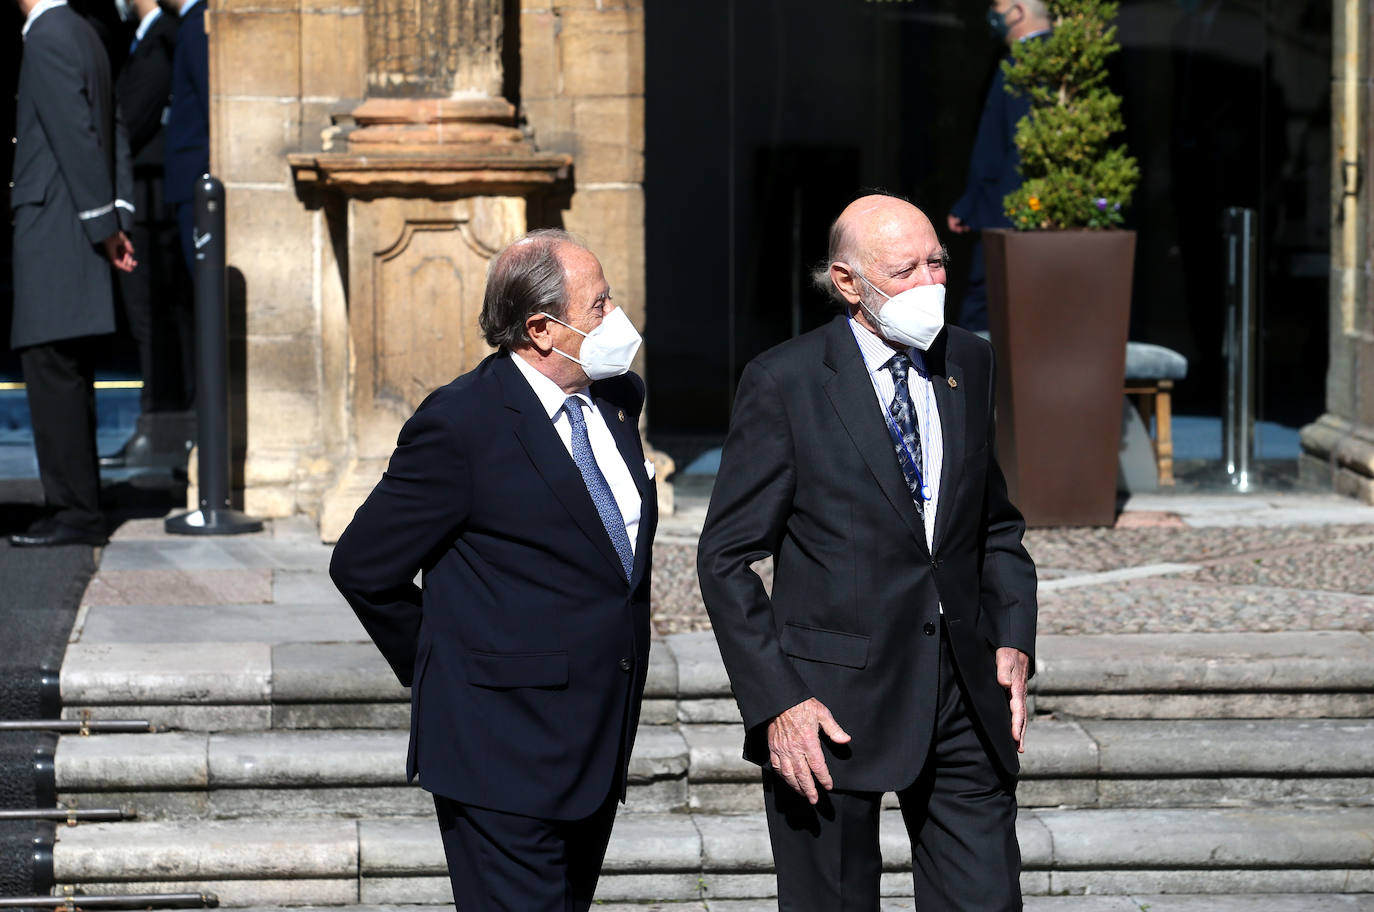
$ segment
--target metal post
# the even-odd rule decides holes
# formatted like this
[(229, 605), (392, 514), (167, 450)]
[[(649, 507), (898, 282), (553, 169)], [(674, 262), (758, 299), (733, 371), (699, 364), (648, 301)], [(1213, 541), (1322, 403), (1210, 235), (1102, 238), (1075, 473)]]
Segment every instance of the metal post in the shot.
[(194, 187), (194, 278), (196, 334), (199, 509), (165, 520), (165, 528), (168, 533), (207, 535), (235, 534), (260, 531), (263, 524), (230, 507), (230, 446), (228, 422), (227, 346), (228, 326), (226, 299), (225, 218), (225, 195), (222, 182), (206, 173)]
[(1223, 429), (1224, 453), (1227, 473), (1236, 491), (1246, 492), (1252, 489), (1254, 480), (1251, 462), (1254, 455), (1256, 399), (1255, 372), (1257, 329), (1256, 296), (1257, 292), (1256, 213), (1251, 209), (1232, 207), (1225, 210), (1225, 231), (1228, 254), (1224, 356), (1227, 362), (1226, 408)]

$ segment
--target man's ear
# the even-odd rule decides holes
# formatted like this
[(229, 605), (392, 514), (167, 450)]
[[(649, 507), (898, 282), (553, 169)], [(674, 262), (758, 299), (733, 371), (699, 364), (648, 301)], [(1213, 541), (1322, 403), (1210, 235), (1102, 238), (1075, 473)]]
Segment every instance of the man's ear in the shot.
[(857, 304), (861, 298), (860, 290), (858, 286), (859, 281), (853, 269), (846, 263), (837, 261), (831, 263), (829, 273), (832, 282), (844, 298), (851, 304)]
[(554, 344), (550, 330), (551, 321), (544, 315), (537, 313), (526, 318), (525, 325), (526, 332), (534, 347), (544, 354), (548, 354), (552, 349)]

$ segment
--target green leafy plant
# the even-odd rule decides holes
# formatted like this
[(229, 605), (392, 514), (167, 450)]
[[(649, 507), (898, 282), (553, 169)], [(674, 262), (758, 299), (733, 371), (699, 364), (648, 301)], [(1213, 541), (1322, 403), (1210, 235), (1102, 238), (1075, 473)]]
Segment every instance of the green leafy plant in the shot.
[(1053, 32), (1041, 38), (1018, 42), (1013, 47), (1013, 60), (1002, 63), (1008, 90), (1025, 94), (1030, 100), (1031, 114), (1018, 122), (1015, 138), (1021, 161), (1022, 186), (1003, 201), (1014, 229), (1112, 228), (1123, 223), (1122, 211), (1139, 181), (1139, 167), (1123, 145), (1111, 145), (1112, 137), (1122, 131), (1121, 99), (1107, 87), (1106, 60), (1119, 50), (1114, 21), (1119, 4), (1113, 0), (1048, 0)]

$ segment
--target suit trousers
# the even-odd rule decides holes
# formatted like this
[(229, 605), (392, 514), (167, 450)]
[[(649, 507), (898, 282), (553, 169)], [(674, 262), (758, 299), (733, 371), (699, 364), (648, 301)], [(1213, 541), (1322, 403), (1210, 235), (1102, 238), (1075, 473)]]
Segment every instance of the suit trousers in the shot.
[(20, 355), (45, 505), (63, 523), (86, 531), (103, 532), (105, 527), (99, 507), (99, 480), (95, 432), (94, 356), (92, 339), (86, 337), (56, 341), (23, 348)]
[[(914, 892), (919, 912), (1001, 912), (1023, 908), (1019, 884), (1020, 854), (1015, 829), (1016, 812), (1015, 783), (999, 771), (965, 702), (942, 624), (941, 665), (937, 712), (931, 750), (917, 781), (897, 793), (904, 823), (912, 845)], [(883, 792), (824, 792), (814, 807), (769, 769), (764, 772), (765, 804), (777, 875), (780, 912), (877, 912), (880, 906), (879, 817)]]
[(614, 789), (600, 809), (588, 818), (575, 821), (554, 821), (505, 813), (463, 804), (436, 794), (434, 798), (453, 890), (456, 912), (585, 912), (590, 908), (615, 817), (618, 797)]
[(190, 290), (174, 211), (163, 204), (161, 169), (136, 169), (134, 184), (136, 220), (128, 233), (137, 253), (138, 265), (132, 273), (117, 272), (118, 288), (128, 326), (137, 347), (144, 384), (140, 398), (141, 412), (183, 411), (193, 407), (193, 325)]

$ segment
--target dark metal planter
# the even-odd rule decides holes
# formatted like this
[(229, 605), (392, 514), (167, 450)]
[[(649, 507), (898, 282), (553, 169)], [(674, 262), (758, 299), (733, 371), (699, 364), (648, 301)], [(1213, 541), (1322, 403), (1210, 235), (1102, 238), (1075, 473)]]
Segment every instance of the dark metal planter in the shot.
[(990, 329), (998, 360), (997, 416), (999, 457), (1013, 500), (1031, 526), (1109, 526), (1115, 522), (1118, 454), (1120, 441), (1125, 351), (1129, 319), (1135, 239), (1134, 231), (1016, 231), (999, 229), (984, 231)]

